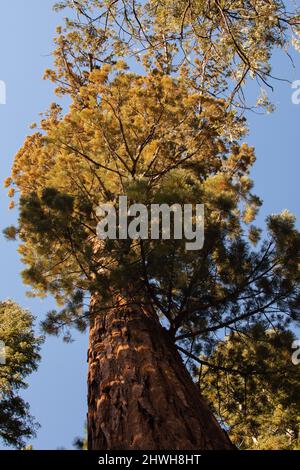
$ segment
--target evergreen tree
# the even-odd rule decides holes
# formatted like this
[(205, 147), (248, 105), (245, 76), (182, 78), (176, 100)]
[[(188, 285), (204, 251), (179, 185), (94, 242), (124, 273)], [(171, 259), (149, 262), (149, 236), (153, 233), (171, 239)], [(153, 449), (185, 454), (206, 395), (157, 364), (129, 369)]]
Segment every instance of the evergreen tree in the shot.
[[(66, 113), (54, 102), (41, 121), (40, 129), (29, 136), (15, 158), (11, 177), (5, 181), (13, 198), (16, 188), (19, 195), (19, 227), (9, 227), (6, 236), (20, 239), (19, 251), (27, 268), (23, 273), (25, 283), (30, 284), (36, 295), (53, 294), (63, 310), (50, 312), (42, 325), (48, 333), (57, 334), (62, 331), (68, 341), (71, 327), (90, 328), (88, 392), (88, 445), (90, 449), (216, 449), (233, 447), (201, 397), (177, 350), (190, 358), (214, 346), (216, 332), (225, 328), (238, 330), (264, 319), (280, 327), (299, 320), (300, 306), (299, 283), (300, 239), (293, 216), (286, 211), (267, 219), (268, 235), (263, 240), (260, 231), (253, 223), (261, 202), (253, 192), (249, 173), (255, 161), (254, 149), (243, 143), (247, 130), (245, 119), (238, 111), (238, 96), (249, 73), (267, 83), (270, 73), (269, 61), (273, 46), (283, 47), (289, 37), (289, 27), (297, 33), (298, 15), (288, 13), (282, 2), (241, 1), (235, 10), (228, 8), (227, 2), (210, 2), (214, 15), (206, 8), (207, 2), (120, 2), (84, 1), (61, 3), (58, 7), (74, 6), (76, 12), (58, 32), (54, 70), (48, 70), (45, 75), (58, 84), (57, 93), (71, 96), (72, 103)], [(186, 251), (185, 240), (153, 240), (149, 239), (99, 240), (95, 231), (98, 223), (97, 208), (101, 202), (117, 205), (118, 195), (127, 195), (129, 203), (158, 204), (205, 204), (205, 242), (202, 250)]]
[(206, 365), (202, 365), (200, 382), (202, 393), (209, 399), (216, 414), (229, 429), (230, 436), (239, 448), (250, 449), (294, 449), (299, 448), (300, 402), (300, 370), (291, 362), (291, 346), (295, 338), (292, 332), (285, 330), (265, 330), (266, 326), (262, 324), (258, 324), (239, 333), (233, 332), (223, 341), (219, 343), (213, 353), (204, 359)]
[(30, 373), (36, 370), (40, 358), (39, 354), (41, 338), (36, 338), (33, 329), (33, 316), (27, 311), (22, 309), (13, 301), (0, 302), (0, 339), (5, 346), (5, 352), (2, 359), (3, 364), (0, 364), (0, 439), (7, 445), (22, 448), (26, 440), (35, 436), (35, 432), (37, 425), (34, 421), (29, 412), (29, 406), (19, 395), (20, 390), (27, 387), (25, 379)]

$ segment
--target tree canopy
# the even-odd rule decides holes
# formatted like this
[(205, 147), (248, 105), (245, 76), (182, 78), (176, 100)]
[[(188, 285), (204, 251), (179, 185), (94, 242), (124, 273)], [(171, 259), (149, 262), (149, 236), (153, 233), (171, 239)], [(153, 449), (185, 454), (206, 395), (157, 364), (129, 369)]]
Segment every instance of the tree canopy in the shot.
[[(189, 340), (196, 346), (198, 338), (204, 339), (220, 328), (242, 325), (246, 320), (269, 316), (270, 321), (286, 322), (299, 319), (299, 270), (300, 240), (293, 216), (286, 212), (268, 218), (268, 238), (260, 241), (260, 230), (252, 224), (261, 202), (253, 193), (249, 172), (255, 160), (253, 148), (238, 142), (245, 134), (243, 120), (227, 109), (223, 101), (190, 92), (184, 80), (174, 79), (156, 70), (146, 77), (116, 70), (120, 64), (91, 72), (88, 84), (82, 87), (79, 95), (64, 116), (55, 104), (41, 123), (41, 131), (29, 136), (16, 156), (12, 176), (7, 183), (16, 187), (20, 193), (19, 228), (7, 232), (18, 233), (22, 243), (19, 249), (23, 260), (29, 267), (23, 273), (24, 280), (42, 295), (51, 292), (62, 303), (68, 305), (58, 316), (51, 312), (45, 324), (49, 331), (75, 320), (79, 328), (84, 328), (86, 315), (82, 308), (85, 293), (98, 291), (102, 295), (104, 309), (112, 305), (112, 293), (123, 291), (127, 301), (148, 302), (169, 321), (172, 334), (177, 334), (177, 340)], [(131, 202), (204, 203), (206, 207), (205, 224), (206, 235), (204, 250), (186, 253), (184, 240), (107, 240), (99, 243), (96, 233), (97, 218), (96, 211), (99, 202), (116, 202), (117, 194), (126, 194)]]
[(5, 344), (5, 363), (0, 365), (0, 437), (5, 444), (19, 448), (23, 447), (26, 440), (34, 436), (37, 425), (34, 421), (29, 412), (29, 406), (19, 395), (19, 391), (27, 387), (26, 378), (29, 374), (36, 370), (40, 358), (39, 354), (41, 339), (36, 337), (33, 330), (33, 316), (26, 310), (22, 309), (13, 301), (0, 302), (0, 340)]
[(230, 436), (240, 449), (299, 449), (300, 403), (300, 370), (291, 362), (291, 345), (295, 337), (291, 331), (282, 329), (277, 331), (273, 329), (266, 330), (264, 325), (257, 324), (251, 328), (238, 333), (233, 332), (220, 342), (212, 354), (205, 357), (205, 364), (201, 370), (200, 388), (202, 392), (210, 401), (215, 413), (229, 429)]
[[(158, 1), (114, 0), (64, 0), (56, 3), (56, 8), (75, 12), (67, 18), (66, 29), (58, 31), (56, 58), (57, 71), (53, 75), (60, 81), (61, 89), (65, 89), (65, 80), (68, 84), (67, 92), (76, 85), (85, 83), (87, 71), (123, 57), (129, 58), (132, 65), (143, 64), (146, 68), (157, 67), (165, 74), (176, 74), (180, 70), (184, 70), (193, 87), (212, 96), (229, 98), (229, 102), (248, 107), (242, 91), (248, 76), (256, 80), (260, 86), (270, 88), (273, 77), (271, 62), (272, 53), (275, 48), (280, 49), (290, 57), (288, 50), (290, 42), (299, 50), (299, 10), (293, 2), (286, 2), (279, 0), (241, 0), (237, 1), (223, 0)], [(264, 106), (271, 105), (264, 91), (258, 99), (258, 104)], [(67, 76), (73, 74), (73, 82), (71, 85)]]

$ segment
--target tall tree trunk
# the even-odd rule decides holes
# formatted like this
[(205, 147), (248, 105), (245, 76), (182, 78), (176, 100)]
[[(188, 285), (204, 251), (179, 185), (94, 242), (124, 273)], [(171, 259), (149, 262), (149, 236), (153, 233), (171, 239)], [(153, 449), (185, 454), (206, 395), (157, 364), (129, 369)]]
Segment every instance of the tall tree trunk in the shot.
[(193, 450), (216, 449), (235, 449), (226, 434), (220, 427), (201, 397), (198, 388), (193, 382), (167, 332), (154, 317), (141, 309), (124, 307), (101, 315), (94, 315), (91, 322), (89, 350), (88, 357), (89, 366), (88, 379), (88, 449), (93, 450)]

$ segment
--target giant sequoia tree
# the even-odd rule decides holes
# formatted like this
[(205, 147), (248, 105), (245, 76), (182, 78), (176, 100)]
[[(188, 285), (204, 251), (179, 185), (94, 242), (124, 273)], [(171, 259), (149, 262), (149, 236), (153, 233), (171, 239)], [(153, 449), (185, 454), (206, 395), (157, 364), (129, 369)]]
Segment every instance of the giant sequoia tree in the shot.
[[(67, 113), (54, 103), (43, 118), (38, 131), (29, 136), (15, 158), (11, 177), (7, 181), (12, 197), (16, 189), (19, 194), (19, 225), (7, 231), (21, 240), (19, 251), (27, 267), (22, 276), (37, 295), (52, 293), (63, 309), (49, 313), (42, 325), (49, 334), (63, 333), (68, 340), (71, 327), (90, 328), (88, 388), (88, 442), (91, 449), (230, 449), (234, 447), (201, 397), (189, 369), (184, 366), (181, 354), (190, 358), (197, 357), (202, 349), (215, 347), (216, 332), (240, 330), (259, 321), (265, 327), (299, 320), (300, 295), (299, 288), (300, 237), (293, 218), (288, 212), (268, 217), (266, 239), (253, 223), (261, 201), (253, 192), (249, 173), (255, 160), (254, 149), (241, 142), (247, 131), (245, 120), (239, 111), (243, 106), (243, 87), (249, 75), (268, 87), (271, 79), (270, 58), (273, 46), (285, 48), (292, 34), (297, 34), (299, 18), (295, 12), (290, 13), (281, 1), (220, 1), (130, 1), (66, 0), (56, 8), (72, 7), (73, 11), (64, 28), (58, 28), (55, 56), (55, 70), (47, 70), (46, 76), (57, 83), (57, 94), (67, 94), (72, 100)], [(145, 239), (99, 240), (96, 233), (98, 221), (97, 208), (100, 203), (116, 204), (119, 195), (127, 195), (129, 203), (205, 203), (205, 242), (202, 250), (186, 251), (185, 240), (152, 240)], [(264, 95), (258, 103), (269, 106)]]

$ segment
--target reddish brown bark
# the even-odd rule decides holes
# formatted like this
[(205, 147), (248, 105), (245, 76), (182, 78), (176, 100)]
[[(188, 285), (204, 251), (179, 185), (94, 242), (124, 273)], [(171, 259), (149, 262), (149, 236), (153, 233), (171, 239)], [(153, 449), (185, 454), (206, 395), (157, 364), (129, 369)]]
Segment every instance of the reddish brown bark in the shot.
[(88, 360), (89, 364), (88, 383), (88, 449), (99, 450), (171, 450), (234, 449), (234, 447), (220, 427), (201, 397), (198, 388), (193, 382), (168, 334), (158, 321), (141, 310), (124, 308), (101, 316), (95, 316), (91, 324)]

